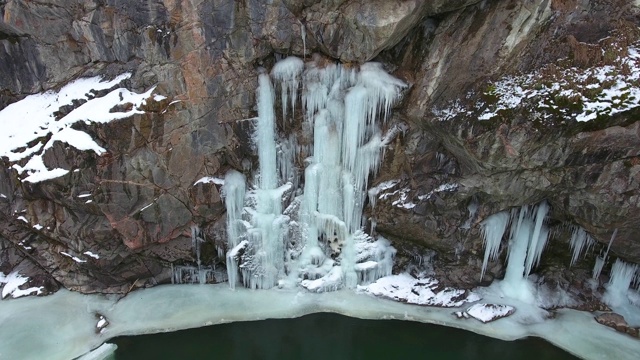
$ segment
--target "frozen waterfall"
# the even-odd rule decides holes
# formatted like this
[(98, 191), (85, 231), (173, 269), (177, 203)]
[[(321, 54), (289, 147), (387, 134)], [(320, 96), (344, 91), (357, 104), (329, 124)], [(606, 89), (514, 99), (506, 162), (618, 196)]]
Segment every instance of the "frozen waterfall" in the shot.
[(535, 293), (532, 285), (528, 280), (531, 271), (538, 263), (549, 236), (549, 231), (545, 223), (546, 217), (549, 211), (549, 204), (545, 201), (535, 206), (522, 206), (521, 208), (512, 210), (511, 213), (503, 212), (495, 214), (485, 219), (481, 225), (485, 244), (485, 252), (482, 270), (483, 276), (489, 259), (494, 260), (497, 256), (498, 250), (503, 236), (508, 226), (510, 226), (509, 239), (509, 247), (507, 255), (507, 266), (504, 279), (500, 284), (502, 292), (509, 297), (533, 304), (535, 300)]
[[(239, 282), (251, 289), (265, 289), (277, 286), (303, 286), (313, 291), (327, 291), (371, 282), (390, 273), (395, 249), (384, 239), (374, 239), (363, 231), (363, 213), (369, 176), (378, 170), (385, 144), (381, 128), (405, 84), (385, 72), (379, 63), (366, 63), (357, 68), (327, 62), (317, 57), (305, 64), (301, 59), (290, 57), (276, 63), (271, 72), (259, 74), (257, 96), (258, 114), (253, 138), (260, 166), (252, 184), (247, 184), (244, 176), (232, 169), (226, 176), (224, 190), (227, 207), (228, 252), (226, 258), (231, 288)], [(281, 121), (276, 121), (276, 89), (280, 89)], [(299, 128), (294, 137), (278, 133), (278, 122), (283, 129)], [(296, 124), (296, 109), (299, 101), (302, 108), (302, 124)]]

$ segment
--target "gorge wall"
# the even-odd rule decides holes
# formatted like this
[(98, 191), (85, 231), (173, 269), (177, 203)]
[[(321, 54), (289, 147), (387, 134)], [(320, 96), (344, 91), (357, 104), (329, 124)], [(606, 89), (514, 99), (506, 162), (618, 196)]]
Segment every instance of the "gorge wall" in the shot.
[[(369, 182), (379, 190), (375, 208), (367, 207), (368, 217), (377, 223), (377, 231), (394, 242), (400, 265), (427, 256), (444, 283), (468, 288), (478, 284), (483, 248), (479, 222), (495, 212), (548, 200), (553, 235), (538, 271), (550, 281), (566, 284), (589, 277), (597, 250), (570, 269), (570, 226), (582, 226), (597, 241), (596, 250), (605, 247), (615, 229), (619, 230), (610, 252), (627, 261), (640, 263), (639, 221), (640, 135), (637, 106), (587, 122), (578, 122), (574, 101), (554, 95), (556, 111), (545, 114), (534, 100), (517, 107), (502, 107), (486, 120), (478, 120), (484, 110), (502, 101), (496, 84), (505, 77), (543, 71), (538, 90), (567, 70), (616, 65), (638, 38), (639, 19), (635, 2), (570, 0), (482, 1), (246, 0), (48, 1), (0, 1), (0, 110), (34, 93), (60, 89), (75, 79), (100, 75), (109, 80), (128, 72), (132, 76), (91, 96), (97, 98), (120, 86), (141, 94), (155, 86), (154, 96), (139, 104), (122, 100), (110, 113), (140, 110), (130, 116), (106, 123), (75, 123), (72, 128), (89, 134), (105, 152), (82, 150), (58, 140), (38, 151), (47, 169), (69, 169), (67, 175), (33, 183), (18, 168), (26, 166), (27, 158), (15, 160), (3, 155), (0, 170), (0, 272), (20, 271), (31, 278), (29, 286), (44, 286), (51, 292), (61, 286), (83, 292), (125, 293), (135, 288), (171, 282), (172, 266), (195, 262), (191, 230), (197, 228), (204, 241), (200, 254), (205, 262), (222, 266), (216, 248), (226, 248), (225, 209), (217, 179), (233, 168), (248, 175), (258, 164), (251, 142), (252, 120), (257, 114), (255, 92), (260, 71), (286, 55), (310, 58), (315, 52), (327, 62), (338, 61), (352, 67), (373, 59), (409, 85), (389, 124), (405, 130), (388, 146), (381, 171)], [(63, 118), (91, 98), (58, 108), (56, 118)], [(504, 275), (500, 260), (490, 265), (485, 280)], [(45, 134), (24, 147), (51, 141), (52, 134)], [(620, 66), (621, 74), (634, 79), (634, 68)], [(22, 120), (16, 117), (10, 125), (20, 127)]]

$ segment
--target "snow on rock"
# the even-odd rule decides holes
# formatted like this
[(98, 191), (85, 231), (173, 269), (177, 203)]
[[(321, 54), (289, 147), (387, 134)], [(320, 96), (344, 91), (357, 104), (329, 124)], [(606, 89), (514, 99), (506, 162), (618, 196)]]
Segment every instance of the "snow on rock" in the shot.
[(520, 108), (531, 107), (531, 119), (542, 120), (556, 116), (573, 119), (579, 122), (595, 120), (600, 116), (611, 116), (640, 106), (640, 55), (637, 44), (626, 48), (626, 55), (613, 60), (610, 64), (581, 69), (571, 66), (555, 65), (524, 75), (505, 77), (488, 85), (484, 93), (484, 99), (466, 109), (459, 101), (454, 102), (447, 108), (434, 110), (433, 114), (438, 120), (443, 121), (475, 115), (478, 120), (489, 120), (499, 115), (502, 111)]
[(466, 290), (462, 290), (451, 288), (441, 288), (437, 279), (429, 278), (417, 279), (406, 273), (397, 275), (393, 275), (381, 278), (369, 285), (357, 287), (360, 290), (378, 296), (412, 304), (443, 307), (458, 307), (469, 302), (479, 301), (480, 297), (474, 293), (467, 294)]
[(318, 279), (314, 280), (303, 280), (301, 283), (302, 286), (313, 292), (322, 292), (333, 291), (337, 290), (342, 287), (343, 282), (342, 280), (343, 276), (343, 272), (341, 266), (334, 266), (326, 275)]
[[(100, 77), (82, 78), (69, 83), (58, 92), (52, 91), (31, 95), (0, 110), (0, 157), (7, 157), (19, 174), (27, 174), (23, 181), (35, 183), (63, 176), (70, 171), (61, 168), (49, 169), (45, 166), (42, 157), (45, 151), (57, 141), (63, 142), (80, 150), (91, 150), (101, 155), (105, 150), (94, 141), (89, 134), (72, 128), (73, 124), (83, 121), (87, 124), (94, 123), (105, 123), (143, 113), (141, 108), (152, 95), (154, 87), (143, 93), (139, 94), (123, 88), (117, 88), (103, 96), (96, 96), (97, 91), (113, 88), (123, 81), (131, 77), (131, 73), (126, 73), (106, 82)], [(60, 119), (56, 119), (56, 115), (62, 107), (77, 104), (83, 103)], [(160, 95), (154, 95), (153, 100), (157, 101), (165, 99)], [(16, 163), (28, 159), (23, 167)], [(49, 140), (45, 141), (50, 136)]]
[(72, 259), (73, 260), (78, 263), (84, 263), (88, 261), (79, 258), (68, 253), (64, 252), (61, 251), (60, 254), (61, 254)]
[(2, 289), (2, 299), (6, 298), (7, 296), (11, 295), (12, 298), (16, 298), (33, 294), (38, 295), (42, 293), (44, 287), (32, 287), (25, 290), (18, 288), (28, 282), (29, 278), (21, 275), (16, 271), (6, 275), (0, 272), (0, 284), (4, 283), (4, 287)]
[(224, 185), (224, 179), (219, 178), (215, 177), (202, 177), (202, 178), (196, 181), (193, 185), (193, 186), (197, 185), (201, 183), (205, 184), (209, 183), (213, 183), (217, 185)]
[(465, 318), (469, 316), (474, 318), (484, 323), (486, 323), (497, 320), (501, 318), (509, 316), (515, 312), (515, 308), (509, 305), (493, 304), (478, 303), (471, 306), (465, 311), (463, 315)]
[(101, 333), (103, 333), (105, 329), (109, 324), (109, 322), (104, 315), (98, 314), (96, 314), (96, 317), (98, 320), (96, 324), (96, 332)]
[(422, 201), (430, 199), (435, 193), (443, 192), (448, 191), (454, 191), (459, 188), (459, 184), (453, 183), (447, 183), (439, 186), (435, 189), (424, 195), (422, 195), (418, 196), (418, 199)]
[(86, 251), (82, 254), (84, 254), (91, 257), (95, 259), (99, 259), (101, 257), (97, 254), (93, 253), (90, 251)]
[[(383, 182), (376, 186), (368, 190), (368, 195), (371, 206), (374, 207), (377, 199), (383, 200), (392, 199), (392, 206), (409, 210), (414, 208), (417, 204), (409, 200), (410, 188), (406, 187), (391, 191), (395, 187), (400, 183), (400, 180), (391, 180)], [(457, 190), (460, 184), (452, 183), (447, 183), (439, 186), (433, 190), (426, 194), (417, 196), (418, 200), (423, 201), (430, 199), (435, 193), (444, 192), (448, 192)]]

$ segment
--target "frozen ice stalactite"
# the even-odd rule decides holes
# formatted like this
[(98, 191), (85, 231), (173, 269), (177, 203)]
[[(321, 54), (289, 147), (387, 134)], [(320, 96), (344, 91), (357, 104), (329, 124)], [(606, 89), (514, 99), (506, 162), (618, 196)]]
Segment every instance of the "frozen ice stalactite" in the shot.
[(259, 75), (258, 100), (258, 119), (256, 129), (254, 133), (254, 140), (257, 146), (259, 161), (259, 175), (258, 188), (262, 190), (277, 188), (276, 149), (275, 118), (274, 107), (274, 102), (275, 94), (269, 76), (266, 74)]
[(483, 238), (485, 246), (485, 250), (480, 280), (482, 280), (489, 260), (495, 260), (497, 257), (501, 241), (510, 219), (508, 212), (501, 212), (496, 214), (495, 214), (488, 217), (481, 223)]
[[(298, 283), (313, 291), (323, 291), (347, 287), (353, 288), (360, 282), (368, 283), (391, 272), (394, 250), (386, 240), (375, 241), (361, 230), (368, 177), (378, 169), (385, 143), (381, 136), (380, 126), (405, 84), (384, 72), (380, 64), (362, 64), (360, 71), (316, 58), (305, 65), (300, 59), (291, 57), (278, 62), (270, 74), (261, 73), (257, 92), (258, 116), (253, 137), (258, 151), (259, 168), (253, 189), (248, 192), (245, 208), (244, 179), (238, 172), (230, 172), (225, 180), (229, 238), (227, 264), (231, 287), (236, 285), (238, 273), (245, 287), (263, 289), (275, 286), (290, 286)], [(302, 128), (306, 143), (312, 137), (311, 145), (300, 146), (296, 137), (277, 136), (273, 79), (280, 88), (284, 122), (288, 121), (288, 108), (295, 109), (301, 86), (304, 121)], [(300, 171), (296, 166), (296, 159), (309, 153), (304, 172), (304, 190), (297, 189)], [(364, 243), (379, 250), (363, 257), (360, 249)], [(291, 201), (287, 211), (282, 210)]]
[(627, 293), (638, 271), (638, 266), (634, 264), (629, 264), (617, 258), (616, 262), (612, 265), (610, 280), (606, 286), (606, 292), (603, 300), (610, 306), (615, 307), (628, 304), (629, 302), (627, 295)]
[(574, 265), (580, 256), (583, 250), (588, 251), (589, 248), (593, 246), (594, 242), (593, 238), (582, 228), (578, 226), (574, 226), (572, 230), (572, 236), (570, 242), (570, 247), (572, 251), (572, 257), (571, 261), (570, 266)]
[(616, 228), (613, 233), (609, 243), (606, 250), (604, 254), (601, 253), (598, 257), (597, 255), (594, 265), (593, 273), (592, 276), (595, 281), (599, 278), (608, 256), (609, 251), (614, 240), (617, 234), (618, 229)]
[(292, 118), (295, 114), (295, 106), (298, 96), (298, 90), (300, 82), (300, 76), (304, 68), (304, 63), (301, 59), (291, 56), (276, 63), (271, 72), (273, 78), (280, 84), (283, 116), (283, 123), (287, 123), (287, 110), (290, 104), (292, 111)]
[(234, 289), (237, 282), (238, 268), (238, 248), (243, 242), (246, 247), (246, 241), (241, 242), (241, 237), (246, 237), (244, 234), (246, 228), (242, 220), (242, 215), (244, 206), (246, 189), (245, 178), (242, 174), (234, 170), (229, 170), (226, 175), (222, 191), (225, 201), (227, 216), (227, 239), (229, 251), (226, 256), (226, 264), (230, 287)]
[[(303, 103), (305, 107), (305, 122), (312, 125), (314, 141), (312, 155), (305, 171), (305, 187), (301, 218), (306, 226), (306, 244), (310, 247), (318, 246), (318, 239), (323, 239), (333, 253), (339, 253), (338, 261), (342, 270), (326, 273), (326, 284), (333, 284), (336, 276), (340, 273), (346, 286), (351, 288), (357, 286), (359, 274), (362, 281), (376, 273), (372, 263), (357, 266), (355, 243), (362, 224), (362, 213), (365, 199), (368, 175), (377, 170), (381, 159), (383, 144), (380, 135), (379, 124), (387, 115), (400, 90), (405, 84), (385, 73), (379, 64), (365, 64), (360, 68), (360, 72), (334, 64), (322, 65), (320, 59), (308, 64), (304, 76)], [(313, 288), (319, 288), (322, 279), (315, 279)]]
[(500, 283), (503, 293), (509, 297), (529, 303), (535, 303), (535, 297), (533, 285), (527, 279), (532, 269), (538, 262), (547, 240), (549, 233), (548, 229), (544, 223), (549, 207), (546, 202), (543, 202), (534, 207), (526, 206), (521, 207), (519, 211), (511, 213), (513, 217), (511, 226), (508, 256), (508, 263), (504, 280)]
[[(275, 118), (274, 105), (275, 97), (271, 80), (268, 74), (260, 74), (259, 79), (259, 86), (257, 91), (258, 105), (258, 116), (254, 138), (258, 151), (259, 169), (256, 188), (250, 192), (250, 197), (254, 204), (254, 208), (246, 208), (250, 219), (246, 228), (247, 251), (242, 255), (242, 262), (239, 266), (244, 286), (254, 289), (267, 289), (276, 285), (281, 275), (284, 275), (284, 237), (289, 218), (282, 214), (283, 200), (284, 193), (291, 189), (291, 182), (279, 185)], [(286, 65), (279, 73), (289, 73)], [(230, 271), (235, 270), (235, 264), (228, 265)]]

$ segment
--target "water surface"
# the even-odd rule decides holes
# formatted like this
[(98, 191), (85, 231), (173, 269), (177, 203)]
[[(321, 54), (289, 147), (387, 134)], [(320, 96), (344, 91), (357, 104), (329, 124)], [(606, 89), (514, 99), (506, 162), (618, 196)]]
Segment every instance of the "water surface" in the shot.
[(319, 313), (292, 319), (276, 319), (246, 322), (239, 322), (160, 334), (116, 338), (110, 341), (118, 344), (115, 360), (140, 359), (243, 359), (294, 359), (315, 360), (358, 359), (503, 359), (533, 360), (552, 359), (556, 360), (577, 358), (537, 337), (508, 342), (487, 337), (463, 330), (430, 324), (396, 320), (363, 320), (330, 313)]

